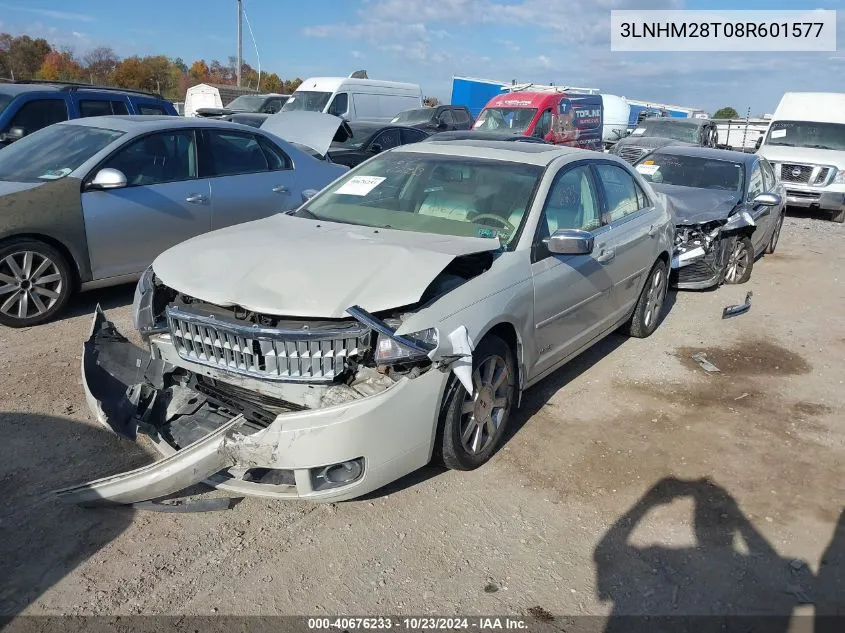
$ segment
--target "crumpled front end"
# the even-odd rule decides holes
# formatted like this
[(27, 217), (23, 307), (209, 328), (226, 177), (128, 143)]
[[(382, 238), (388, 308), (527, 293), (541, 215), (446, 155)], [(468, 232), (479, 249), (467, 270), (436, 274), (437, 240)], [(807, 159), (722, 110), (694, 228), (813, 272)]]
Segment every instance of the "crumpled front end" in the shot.
[(730, 238), (737, 236), (750, 236), (756, 228), (756, 224), (749, 214), (743, 211), (730, 216), (725, 220), (716, 220), (688, 225), (680, 224), (676, 229), (674, 250), (671, 265), (676, 287), (683, 289), (705, 289), (722, 283), (730, 249)]
[(68, 502), (89, 505), (137, 503), (172, 494), (201, 481), (236, 494), (329, 501), (348, 499), (370, 492), (426, 464), (430, 460), (439, 402), (448, 376), (430, 361), (375, 367), (370, 361), (377, 334), (354, 318), (340, 323), (275, 323), (273, 327), (238, 321), (233, 314), (211, 313), (213, 306), (169, 306), (164, 312), (166, 319), (147, 328), (148, 352), (124, 338), (98, 307), (91, 336), (84, 346), (82, 370), (88, 404), (99, 422), (132, 439), (138, 432), (147, 435), (165, 459), (139, 469), (58, 492)]

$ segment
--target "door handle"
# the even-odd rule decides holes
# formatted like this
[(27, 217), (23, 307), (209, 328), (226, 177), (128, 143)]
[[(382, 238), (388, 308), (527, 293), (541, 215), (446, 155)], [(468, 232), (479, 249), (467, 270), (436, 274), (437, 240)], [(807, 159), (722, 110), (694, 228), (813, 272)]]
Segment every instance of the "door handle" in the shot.
[(272, 188), (273, 192), (281, 194), (285, 194), (289, 193), (289, 190), (287, 186), (282, 185), (278, 185), (278, 186)]
[(186, 202), (196, 204), (204, 204), (207, 200), (207, 196), (197, 193), (193, 193), (186, 198)]
[(611, 248), (606, 249), (599, 250), (599, 255), (596, 257), (597, 261), (603, 263), (607, 262), (611, 260), (615, 257), (615, 249)]
[(648, 232), (648, 236), (651, 237), (655, 237), (658, 231), (656, 225), (652, 224), (649, 229)]

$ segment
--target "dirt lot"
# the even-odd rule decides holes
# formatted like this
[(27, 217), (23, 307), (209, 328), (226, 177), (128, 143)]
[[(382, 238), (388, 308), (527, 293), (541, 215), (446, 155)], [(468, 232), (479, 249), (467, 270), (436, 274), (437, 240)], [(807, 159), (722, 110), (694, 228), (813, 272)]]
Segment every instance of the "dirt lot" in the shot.
[[(86, 409), (79, 380), (79, 356), (97, 300), (126, 333), (131, 329), (131, 287), (96, 293), (77, 300), (68, 319), (32, 330), (0, 330), (0, 591), (1, 614), (543, 614), (565, 615), (627, 613), (788, 613), (799, 603), (816, 602), (798, 609), (845, 613), (845, 327), (845, 226), (792, 216), (784, 227), (778, 253), (758, 261), (749, 285), (674, 296), (666, 320), (651, 339), (630, 340), (614, 335), (527, 393), (506, 445), (488, 465), (472, 473), (445, 472), (430, 467), (366, 499), (334, 505), (309, 505), (247, 498), (229, 511), (199, 514), (168, 514), (127, 510), (90, 510), (59, 506), (49, 495), (50, 490), (144, 464), (153, 457), (143, 446), (120, 440), (94, 425)], [(751, 313), (721, 321), (722, 306), (741, 302), (747, 289), (755, 291)], [(689, 357), (702, 349), (721, 372), (707, 374)], [(191, 493), (216, 495), (199, 487)]]

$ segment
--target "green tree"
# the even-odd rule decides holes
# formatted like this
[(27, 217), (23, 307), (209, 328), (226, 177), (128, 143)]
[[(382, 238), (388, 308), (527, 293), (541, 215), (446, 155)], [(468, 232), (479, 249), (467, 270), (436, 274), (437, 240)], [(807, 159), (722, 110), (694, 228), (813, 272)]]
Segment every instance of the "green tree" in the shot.
[(53, 50), (49, 43), (43, 38), (33, 39), (25, 34), (16, 38), (4, 33), (0, 35), (0, 78), (32, 79), (40, 69), (45, 57)]
[(736, 119), (740, 117), (736, 110), (732, 107), (723, 107), (716, 111), (712, 118), (719, 119)]

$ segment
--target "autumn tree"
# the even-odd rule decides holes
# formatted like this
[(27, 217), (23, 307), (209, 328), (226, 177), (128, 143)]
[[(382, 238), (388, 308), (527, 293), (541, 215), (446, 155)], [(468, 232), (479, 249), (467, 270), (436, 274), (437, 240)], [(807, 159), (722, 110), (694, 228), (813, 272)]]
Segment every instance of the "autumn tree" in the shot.
[(145, 68), (140, 58), (136, 56), (132, 56), (124, 59), (118, 64), (112, 76), (113, 83), (119, 87), (135, 89), (148, 89), (147, 82), (148, 78), (145, 75)]
[(120, 59), (113, 49), (109, 47), (101, 46), (93, 49), (86, 54), (83, 58), (86, 73), (91, 83), (108, 84), (112, 75), (120, 62)]
[(34, 39), (26, 35), (15, 37), (5, 34), (0, 34), (0, 76), (8, 78), (21, 79), (32, 79), (40, 69), (45, 57), (53, 50), (49, 43), (43, 38)]
[(39, 69), (35, 75), (37, 79), (57, 81), (80, 81), (83, 77), (83, 71), (82, 67), (75, 58), (71, 50), (66, 50), (60, 51), (52, 50), (45, 56)]
[(211, 73), (208, 64), (203, 60), (198, 60), (193, 62), (188, 71), (188, 75), (191, 80), (197, 83), (206, 83), (210, 81)]

